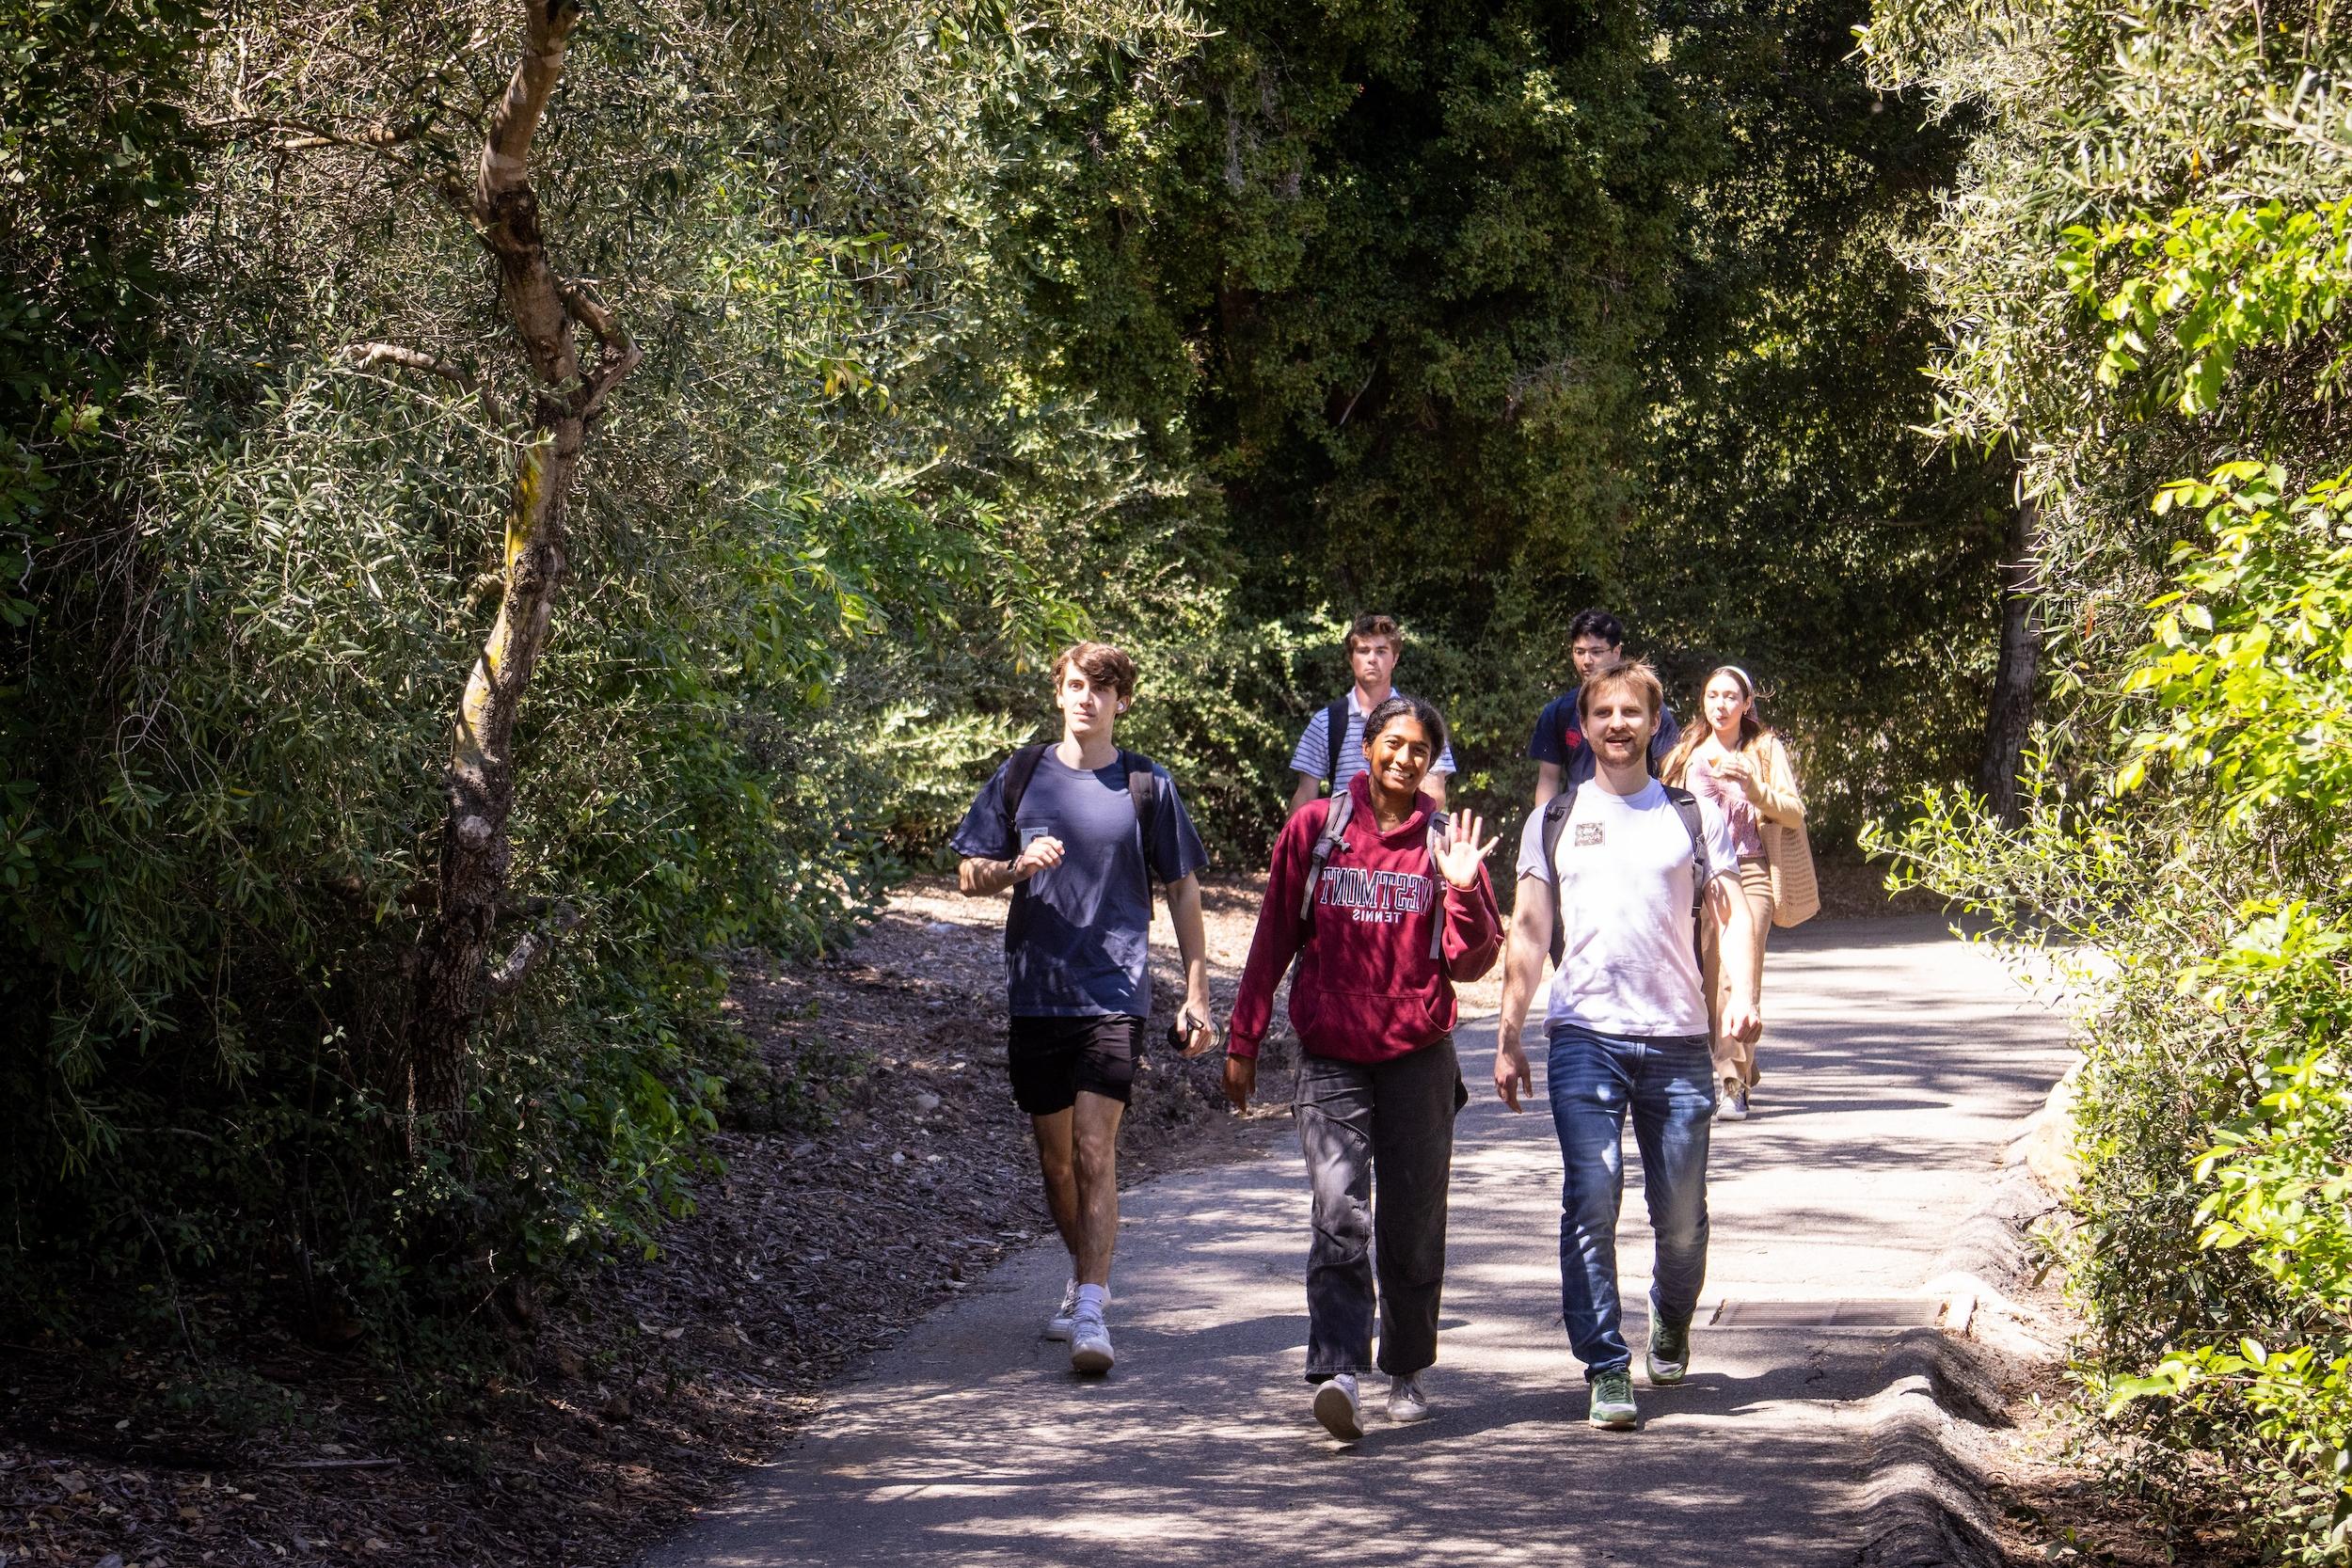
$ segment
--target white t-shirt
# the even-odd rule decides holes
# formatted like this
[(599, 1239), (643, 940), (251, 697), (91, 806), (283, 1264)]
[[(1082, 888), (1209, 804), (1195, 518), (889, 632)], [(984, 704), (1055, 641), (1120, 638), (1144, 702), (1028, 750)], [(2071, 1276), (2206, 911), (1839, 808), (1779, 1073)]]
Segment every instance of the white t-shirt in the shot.
[[(1353, 777), (1369, 766), (1362, 748), (1364, 726), (1369, 712), (1362, 707), (1353, 686), (1345, 695), (1348, 718), (1337, 769), (1333, 781), (1333, 794), (1345, 793)], [(1293, 770), (1320, 780), (1329, 768), (1327, 708), (1315, 711), (1294, 752), (1290, 766)], [(1429, 776), (1450, 775), (1456, 770), (1449, 745), (1429, 768)]]
[[(1705, 1036), (1708, 1021), (1692, 920), (1692, 842), (1672, 801), (1654, 779), (1630, 798), (1616, 796), (1595, 780), (1580, 786), (1557, 845), (1559, 899), (1565, 917), (1565, 955), (1547, 994), (1546, 1026), (1567, 1022), (1612, 1036)], [(1712, 877), (1738, 884), (1738, 863), (1727, 820), (1713, 803), (1701, 798), (1698, 808)], [(1518, 876), (1542, 879), (1542, 811), (1532, 815), (1522, 833)]]

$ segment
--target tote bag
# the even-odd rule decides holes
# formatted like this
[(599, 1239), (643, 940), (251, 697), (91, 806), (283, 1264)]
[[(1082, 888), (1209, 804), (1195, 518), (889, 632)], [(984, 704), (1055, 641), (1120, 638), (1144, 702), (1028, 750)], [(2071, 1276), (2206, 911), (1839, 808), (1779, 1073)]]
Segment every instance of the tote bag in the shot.
[[(1818, 913), (1820, 907), (1816, 872), (1806, 830), (1802, 821), (1792, 826), (1765, 822), (1762, 826), (1774, 908), (1773, 925), (1782, 928), (1795, 927)], [(1784, 747), (1773, 736), (1772, 763), (1776, 784), (1791, 794), (1798, 794), (1795, 779)]]

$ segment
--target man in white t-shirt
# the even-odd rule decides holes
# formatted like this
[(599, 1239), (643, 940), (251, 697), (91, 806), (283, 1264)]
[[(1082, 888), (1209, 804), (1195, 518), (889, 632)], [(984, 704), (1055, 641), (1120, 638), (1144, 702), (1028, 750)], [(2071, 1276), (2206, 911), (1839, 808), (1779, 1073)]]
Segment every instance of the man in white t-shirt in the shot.
[[(1297, 778), (1290, 806), (1292, 814), (1318, 798), (1327, 784), (1335, 798), (1345, 792), (1352, 778), (1368, 765), (1362, 745), (1365, 716), (1394, 693), (1391, 675), (1402, 651), (1403, 636), (1395, 622), (1386, 614), (1359, 614), (1343, 641), (1355, 681), (1346, 695), (1311, 716), (1289, 764)], [(1447, 777), (1456, 769), (1449, 746), (1430, 767), (1422, 786), (1441, 812), (1445, 807)]]
[[(1663, 707), (1662, 687), (1647, 664), (1628, 664), (1589, 678), (1581, 694), (1581, 726), (1597, 762), (1595, 777), (1533, 816), (1523, 834), (1494, 1072), (1498, 1092), (1514, 1112), (1532, 1086), (1522, 1025), (1558, 921), (1563, 945), (1547, 1000), (1548, 1092), (1565, 1167), (1560, 1246), (1564, 1323), (1591, 1390), (1588, 1418), (1594, 1426), (1629, 1428), (1637, 1422), (1617, 1284), (1615, 1231), (1622, 1193), (1624, 1124), (1631, 1112), (1657, 1250), (1645, 1367), (1652, 1386), (1678, 1384), (1688, 1371), (1690, 1326), (1704, 1283), (1708, 1230), (1704, 1182), (1715, 1094), (1707, 1002), (1695, 942), (1699, 903), (1719, 926), (1732, 987), (1722, 1021), (1727, 1036), (1752, 1039), (1761, 1027), (1746, 956), (1756, 939), (1727, 821), (1714, 804), (1665, 787), (1648, 775), (1648, 746)], [(1546, 864), (1548, 816), (1554, 850)]]

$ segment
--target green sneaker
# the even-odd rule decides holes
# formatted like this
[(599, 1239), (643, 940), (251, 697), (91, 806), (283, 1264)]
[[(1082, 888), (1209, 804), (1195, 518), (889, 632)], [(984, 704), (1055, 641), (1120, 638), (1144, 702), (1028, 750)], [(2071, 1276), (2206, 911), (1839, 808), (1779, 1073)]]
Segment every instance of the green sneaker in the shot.
[(1645, 1371), (1652, 1386), (1665, 1386), (1677, 1384), (1684, 1380), (1690, 1365), (1690, 1325), (1687, 1321), (1679, 1324), (1670, 1323), (1652, 1316), (1645, 1355)]
[(1587, 1422), (1594, 1427), (1611, 1429), (1632, 1429), (1636, 1424), (1638, 1417), (1629, 1373), (1622, 1369), (1594, 1374), (1590, 1380), (1590, 1401)]

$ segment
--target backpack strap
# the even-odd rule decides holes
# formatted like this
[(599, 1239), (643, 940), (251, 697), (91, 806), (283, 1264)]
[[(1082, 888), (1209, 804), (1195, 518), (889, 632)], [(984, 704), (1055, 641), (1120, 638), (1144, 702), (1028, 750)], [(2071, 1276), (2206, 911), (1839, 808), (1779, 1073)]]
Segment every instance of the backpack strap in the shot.
[(1316, 895), (1325, 870), (1333, 852), (1343, 841), (1343, 836), (1352, 816), (1352, 790), (1334, 794), (1328, 798), (1326, 823), (1313, 847), (1299, 911), (1301, 927), (1311, 926)]
[(1699, 805), (1695, 796), (1684, 787), (1661, 784), (1692, 840), (1692, 910), (1694, 945), (1700, 942), (1707, 887), (1711, 876), (1710, 857), (1705, 839)]
[(1141, 838), (1147, 895), (1155, 876), (1156, 860), (1153, 851), (1156, 818), (1156, 770), (1152, 759), (1146, 755), (1120, 749), (1118, 758), (1136, 816)]
[(1324, 709), (1327, 747), (1327, 763), (1323, 779), (1336, 799), (1339, 792), (1337, 782), (1341, 755), (1348, 727), (1349, 706), (1347, 696), (1343, 695)]
[(1000, 805), (1007, 836), (1017, 842), (1017, 817), (1020, 805), (1044, 754), (1050, 748), (1050, 743), (1037, 743), (1015, 750), (1006, 764), (1006, 776), (1000, 795)]
[[(1016, 750), (1006, 763), (1004, 784), (999, 796), (1006, 840), (1015, 843), (1015, 858), (1020, 852), (1017, 818), (1020, 805), (1042, 758), (1052, 743), (1035, 743)], [(1012, 892), (1017, 898), (1028, 892), (1026, 881), (1015, 882)]]
[(1443, 895), (1444, 879), (1438, 864), (1438, 852), (1448, 832), (1451, 821), (1447, 813), (1438, 811), (1432, 814), (1425, 840), (1430, 857), (1432, 891), (1438, 901), (1434, 910), (1429, 956), (1433, 963), (1441, 963), (1444, 922)]
[(1565, 955), (1565, 911), (1562, 901), (1557, 864), (1556, 851), (1570, 815), (1579, 786), (1570, 784), (1546, 804), (1540, 836), (1543, 869), (1546, 879), (1551, 885), (1555, 906), (1555, 916), (1550, 942), (1550, 955), (1556, 969)]

